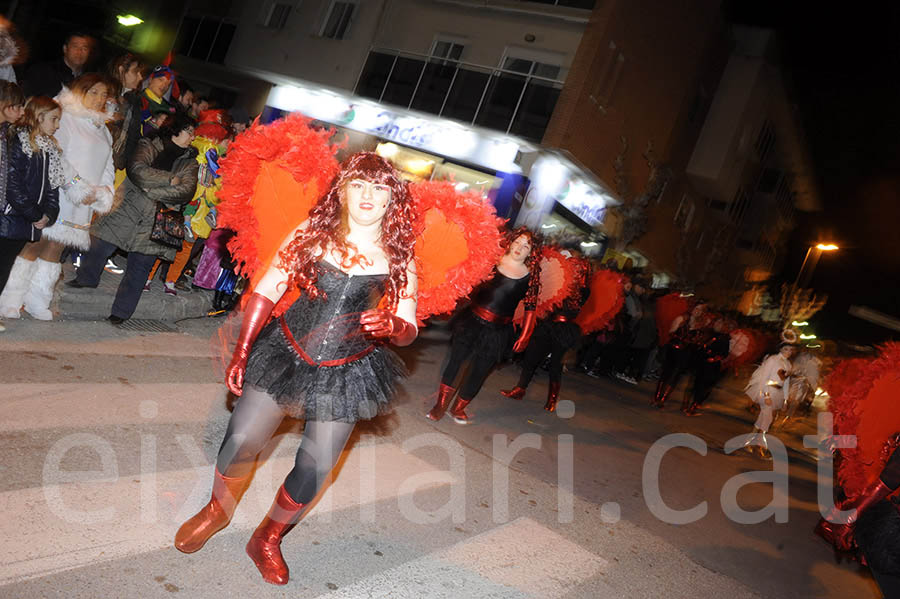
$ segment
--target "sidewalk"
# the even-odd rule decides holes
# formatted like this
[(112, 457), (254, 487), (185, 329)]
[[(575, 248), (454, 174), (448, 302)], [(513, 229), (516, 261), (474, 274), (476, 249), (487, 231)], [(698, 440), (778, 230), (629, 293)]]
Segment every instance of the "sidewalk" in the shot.
[[(74, 288), (64, 285), (75, 277), (75, 269), (69, 261), (63, 265), (63, 275), (56, 288), (54, 309), (60, 320), (105, 320), (108, 316), (122, 275), (103, 271), (99, 285), (96, 289)], [(150, 291), (144, 291), (132, 319), (158, 320), (172, 322), (180, 319), (205, 316), (212, 306), (214, 292), (200, 289), (196, 289), (188, 292), (178, 291), (176, 296), (165, 294), (162, 281), (154, 280)]]

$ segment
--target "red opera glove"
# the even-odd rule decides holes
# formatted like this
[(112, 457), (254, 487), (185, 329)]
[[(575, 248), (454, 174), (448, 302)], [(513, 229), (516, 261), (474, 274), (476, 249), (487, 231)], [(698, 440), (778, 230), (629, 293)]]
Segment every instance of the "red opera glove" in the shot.
[(415, 338), (417, 334), (417, 329), (413, 324), (387, 310), (376, 309), (363, 312), (360, 317), (360, 322), (365, 333), (370, 337), (380, 339), (388, 339), (391, 343), (401, 346), (410, 344)]
[[(847, 500), (834, 507), (830, 513), (821, 519), (816, 527), (815, 532), (832, 544), (840, 551), (851, 551), (855, 546), (854, 534), (855, 524), (862, 513), (872, 506), (889, 496), (893, 491), (878, 478), (876, 481), (863, 490), (858, 496)], [(853, 511), (846, 519), (846, 523), (838, 520), (837, 511)]]
[(241, 330), (234, 351), (232, 359), (226, 371), (226, 386), (233, 394), (238, 396), (242, 395), (242, 390), (248, 357), (253, 344), (267, 321), (274, 307), (274, 303), (266, 297), (254, 292), (250, 297), (246, 308)]
[(534, 330), (536, 321), (536, 315), (534, 310), (530, 310), (525, 312), (522, 329), (518, 338), (513, 347), (513, 352), (518, 353), (524, 351), (527, 347), (531, 336)]

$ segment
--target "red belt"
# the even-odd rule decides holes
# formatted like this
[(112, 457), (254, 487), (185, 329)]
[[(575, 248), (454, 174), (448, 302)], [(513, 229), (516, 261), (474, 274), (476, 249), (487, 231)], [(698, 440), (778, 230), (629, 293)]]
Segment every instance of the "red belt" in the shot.
[(485, 321), (496, 324), (508, 324), (512, 322), (512, 317), (501, 316), (481, 306), (473, 304), (471, 310), (473, 314)]
[(284, 335), (295, 351), (300, 357), (310, 365), (326, 367), (340, 366), (357, 360), (365, 356), (374, 351), (375, 346), (371, 345), (362, 351), (347, 357), (339, 359), (322, 361), (317, 363), (302, 348), (296, 341), (282, 316), (278, 318)]

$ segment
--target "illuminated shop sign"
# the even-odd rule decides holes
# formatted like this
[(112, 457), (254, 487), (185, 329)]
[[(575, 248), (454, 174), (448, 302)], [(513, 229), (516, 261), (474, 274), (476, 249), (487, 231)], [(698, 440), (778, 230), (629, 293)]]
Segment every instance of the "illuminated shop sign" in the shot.
[(518, 223), (534, 228), (541, 223), (544, 216), (552, 211), (554, 204), (558, 202), (592, 227), (602, 226), (608, 206), (617, 204), (615, 199), (603, 190), (598, 190), (583, 179), (579, 172), (554, 156), (544, 155), (535, 162), (529, 174), (532, 182), (518, 218)]
[(326, 89), (305, 87), (296, 85), (280, 85), (274, 87), (270, 93), (267, 102), (268, 106), (289, 112), (299, 111), (312, 118), (376, 136), (388, 140), (501, 171), (518, 173), (522, 170), (515, 162), (519, 151), (533, 149), (526, 144), (503, 136), (493, 135), (446, 120), (393, 111), (367, 100), (339, 94)]

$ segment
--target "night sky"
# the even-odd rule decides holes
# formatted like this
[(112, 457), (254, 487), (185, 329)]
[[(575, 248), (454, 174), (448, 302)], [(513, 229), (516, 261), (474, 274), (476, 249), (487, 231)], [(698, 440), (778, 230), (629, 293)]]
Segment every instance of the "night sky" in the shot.
[(834, 240), (843, 250), (821, 257), (810, 286), (829, 293), (829, 304), (813, 321), (819, 333), (863, 341), (900, 339), (900, 333), (873, 326), (846, 314), (850, 304), (864, 304), (900, 319), (900, 105), (900, 10), (894, 2), (834, 4), (840, 10), (827, 10), (828, 2), (736, 0), (725, 3), (726, 14), (732, 22), (776, 28), (787, 82), (802, 115), (820, 189), (823, 209), (820, 213), (798, 213), (798, 225), (788, 247), (788, 257), (781, 278), (791, 283), (797, 274), (809, 243)]

